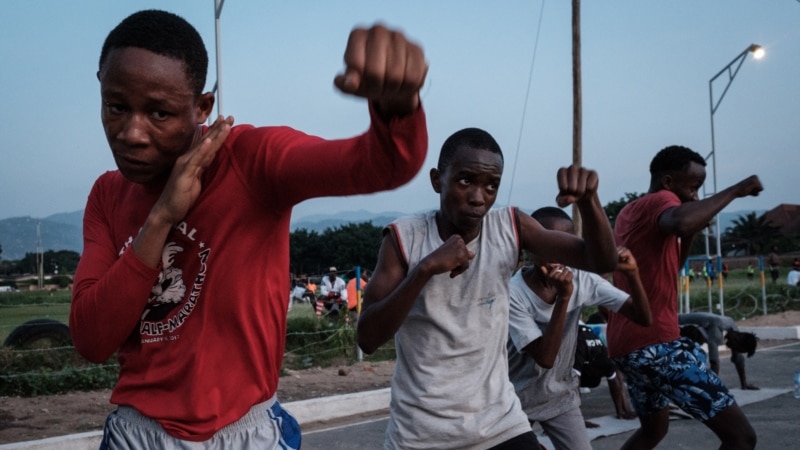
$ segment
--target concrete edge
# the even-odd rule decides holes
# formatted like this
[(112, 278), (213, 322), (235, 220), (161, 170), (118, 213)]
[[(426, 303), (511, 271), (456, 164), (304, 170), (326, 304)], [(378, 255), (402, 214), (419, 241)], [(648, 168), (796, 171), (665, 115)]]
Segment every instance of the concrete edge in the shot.
[(390, 402), (390, 388), (368, 391), (292, 402), (283, 404), (284, 408), (290, 412), (298, 421), (301, 425), (313, 422), (324, 421), (387, 409)]
[[(284, 403), (283, 406), (296, 417), (301, 426), (308, 423), (336, 419), (369, 412), (383, 410), (388, 408), (390, 399), (390, 388)], [(6, 444), (0, 444), (0, 450), (94, 450), (98, 448), (102, 437), (102, 431), (92, 431), (37, 440)], [(761, 339), (791, 340), (796, 339), (800, 340), (800, 325), (788, 327), (739, 327), (740, 331), (754, 332)]]
[[(312, 399), (284, 403), (281, 405), (297, 419), (301, 426), (314, 422), (324, 421), (383, 410), (389, 408), (390, 396), (390, 388)], [(102, 430), (21, 442), (0, 445), (0, 450), (95, 450), (99, 447), (103, 434)]]
[(773, 326), (751, 327), (743, 327), (739, 327), (739, 331), (755, 333), (758, 338), (763, 339), (774, 339), (778, 340), (795, 339), (800, 339), (800, 326), (782, 327)]

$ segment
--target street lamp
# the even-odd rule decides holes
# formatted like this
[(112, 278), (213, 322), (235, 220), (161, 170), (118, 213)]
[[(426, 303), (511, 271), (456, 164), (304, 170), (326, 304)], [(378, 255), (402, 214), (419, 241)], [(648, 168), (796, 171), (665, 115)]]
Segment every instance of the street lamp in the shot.
[[(711, 120), (711, 151), (705, 159), (711, 158), (712, 162), (713, 190), (712, 196), (717, 193), (716, 159), (715, 150), (714, 115), (721, 102), (744, 61), (748, 53), (753, 53), (754, 58), (759, 59), (764, 56), (764, 49), (759, 45), (755, 44), (751, 44), (713, 77), (709, 81), (710, 116)], [(717, 259), (716, 263), (717, 267), (717, 276), (719, 279), (719, 302), (720, 314), (724, 314), (723, 290), (721, 276), (722, 262), (721, 239), (719, 213), (715, 216), (716, 251)], [(718, 100), (714, 101), (713, 90), (713, 82), (724, 73), (728, 73), (728, 81)], [(709, 240), (707, 235), (705, 240), (706, 252), (706, 256), (710, 258)], [(711, 301), (711, 290), (709, 289), (708, 294), (709, 312), (713, 311)], [(707, 197), (706, 189), (704, 183), (704, 196)]]

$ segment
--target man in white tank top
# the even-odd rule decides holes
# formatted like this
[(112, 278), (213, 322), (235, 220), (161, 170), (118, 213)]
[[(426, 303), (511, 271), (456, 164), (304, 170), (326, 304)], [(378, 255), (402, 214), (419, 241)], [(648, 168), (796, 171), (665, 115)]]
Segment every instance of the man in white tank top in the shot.
[(439, 210), (399, 219), (386, 228), (375, 271), (363, 295), (364, 308), (358, 324), (358, 343), (366, 353), (371, 353), (394, 336), (398, 359), (392, 382), (391, 414), (384, 449), (530, 449), (539, 446), (509, 380), (506, 349), (509, 299), (508, 284), (523, 248), (541, 255), (546, 259), (597, 272), (613, 271), (618, 258), (610, 227), (597, 195), (597, 173), (575, 166), (558, 170), (559, 205), (577, 204), (587, 228), (594, 232), (586, 239), (544, 229), (537, 221), (512, 207), (492, 210), (502, 176), (504, 156), (495, 140), (483, 130), (470, 128), (454, 133), (442, 146), (437, 168), (430, 170), (431, 183), (440, 200)]

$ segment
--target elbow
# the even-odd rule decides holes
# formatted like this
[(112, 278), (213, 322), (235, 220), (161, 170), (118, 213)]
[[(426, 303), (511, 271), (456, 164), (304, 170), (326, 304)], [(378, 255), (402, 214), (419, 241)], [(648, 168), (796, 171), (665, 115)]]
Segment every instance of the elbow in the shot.
[(617, 253), (615, 253), (609, 257), (606, 257), (601, 260), (595, 260), (595, 263), (592, 268), (592, 272), (600, 274), (605, 274), (614, 272), (616, 269), (618, 261)]
[(370, 344), (366, 339), (362, 339), (360, 336), (358, 340), (358, 345), (361, 350), (367, 355), (371, 355), (377, 350), (376, 346)]
[(357, 343), (358, 346), (365, 354), (370, 355), (374, 353), (380, 345), (375, 345), (375, 340), (368, 338), (367, 333), (362, 326), (363, 321), (359, 321), (356, 333)]
[(69, 329), (71, 338), (73, 345), (80, 356), (90, 362), (99, 364), (107, 361), (113, 354), (115, 350), (109, 350), (102, 345), (98, 345), (97, 340), (80, 331), (82, 327), (76, 325), (74, 320), (70, 320)]
[(101, 364), (105, 362), (113, 355), (113, 351), (108, 351), (97, 346), (95, 342), (91, 343), (85, 342), (72, 333), (73, 344), (76, 350), (83, 358), (92, 363)]

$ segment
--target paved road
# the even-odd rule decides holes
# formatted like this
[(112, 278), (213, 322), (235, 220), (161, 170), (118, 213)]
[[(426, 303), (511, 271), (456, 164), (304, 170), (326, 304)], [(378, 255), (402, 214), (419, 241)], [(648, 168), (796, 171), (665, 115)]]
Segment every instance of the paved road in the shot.
[[(758, 435), (758, 449), (771, 449), (800, 448), (800, 401), (789, 392), (742, 406)], [(304, 433), (303, 450), (326, 449), (330, 450), (341, 449), (356, 450), (381, 448), (387, 421), (385, 414), (373, 417), (359, 418), (354, 422), (321, 430), (311, 430)], [(794, 370), (800, 370), (800, 341), (787, 341), (783, 345), (767, 348), (761, 348), (747, 363), (749, 383), (764, 388), (788, 389), (792, 387)], [(715, 435), (700, 423), (689, 419), (671, 420), (669, 433), (657, 448), (664, 449), (716, 449), (719, 444)], [(582, 396), (584, 417), (591, 418), (613, 415), (614, 411), (607, 388), (603, 385)], [(633, 431), (593, 439), (592, 445), (595, 450), (618, 449)], [(737, 388), (739, 384), (733, 365), (723, 352), (721, 356), (721, 377), (728, 386)]]

